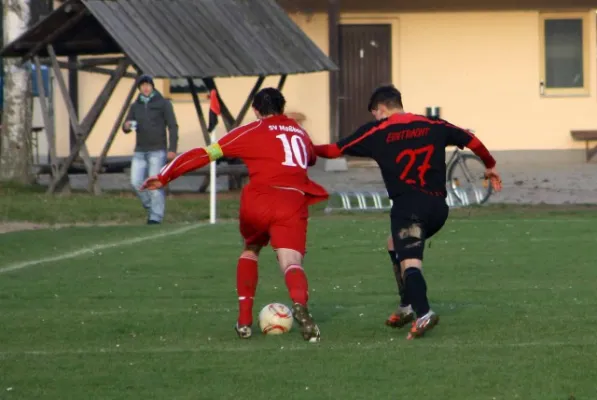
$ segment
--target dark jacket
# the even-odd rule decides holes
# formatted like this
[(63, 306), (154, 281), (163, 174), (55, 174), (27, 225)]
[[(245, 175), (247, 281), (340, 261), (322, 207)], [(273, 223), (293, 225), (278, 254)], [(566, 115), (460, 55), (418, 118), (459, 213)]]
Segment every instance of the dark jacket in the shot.
[[(131, 106), (127, 117), (125, 121), (137, 121), (136, 138), (136, 144), (135, 151), (145, 152), (146, 151), (167, 150), (176, 153), (178, 140), (178, 126), (172, 103), (166, 99), (156, 90), (153, 96), (146, 105), (141, 99), (141, 94)], [(123, 125), (123, 132), (128, 133), (132, 130), (126, 130)], [(166, 130), (166, 126), (168, 129), (169, 137), (167, 141)]]

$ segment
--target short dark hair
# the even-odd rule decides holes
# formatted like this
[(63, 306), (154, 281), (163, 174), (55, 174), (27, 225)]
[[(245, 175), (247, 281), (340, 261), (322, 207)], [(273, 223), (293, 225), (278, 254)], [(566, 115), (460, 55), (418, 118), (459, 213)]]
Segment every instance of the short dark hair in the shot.
[(252, 105), (262, 116), (283, 114), (284, 112), (286, 101), (282, 93), (278, 89), (272, 88), (264, 88), (258, 92), (255, 96), (253, 100)]
[(402, 96), (399, 90), (392, 85), (385, 85), (377, 88), (373, 93), (370, 99), (368, 106), (368, 111), (370, 112), (377, 108), (381, 104), (382, 104), (390, 108), (403, 108)]

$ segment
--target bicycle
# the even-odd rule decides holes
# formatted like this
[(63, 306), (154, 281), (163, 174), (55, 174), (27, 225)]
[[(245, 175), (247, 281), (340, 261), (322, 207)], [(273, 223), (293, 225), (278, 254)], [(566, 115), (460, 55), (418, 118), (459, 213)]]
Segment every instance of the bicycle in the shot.
[[(471, 204), (471, 195), (477, 204), (485, 204), (493, 193), (493, 189), (488, 179), (486, 179), (484, 173), (486, 169), (481, 159), (474, 154), (464, 153), (457, 147), (446, 164), (446, 189), (463, 205), (467, 205)], [(464, 174), (462, 179), (457, 175), (460, 170)]]

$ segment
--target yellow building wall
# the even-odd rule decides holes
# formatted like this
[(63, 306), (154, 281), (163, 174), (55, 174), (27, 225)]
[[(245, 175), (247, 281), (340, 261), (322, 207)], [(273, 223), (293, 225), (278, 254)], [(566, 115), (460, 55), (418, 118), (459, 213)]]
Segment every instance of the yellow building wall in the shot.
[(541, 97), (539, 91), (541, 59), (540, 52), (540, 21), (538, 11), (522, 12), (418, 13), (388, 15), (364, 14), (343, 14), (342, 23), (393, 23), (393, 82), (402, 91), (405, 108), (413, 113), (424, 113), (427, 106), (441, 106), (441, 116), (455, 124), (475, 130), (492, 150), (564, 149), (579, 148), (584, 145), (571, 141), (570, 129), (597, 129), (597, 121), (595, 43), (597, 43), (594, 23), (590, 27), (590, 53), (586, 55), (590, 61), (590, 95), (579, 97)]
[(590, 67), (589, 80), (590, 96), (578, 97), (541, 97), (539, 90), (541, 60), (540, 51), (540, 21), (538, 12), (495, 12), (491, 13), (477, 13), (407, 14), (400, 16), (400, 30), (395, 36), (400, 41), (400, 75), (394, 79), (404, 94), (405, 107), (415, 112), (423, 112), (426, 105), (442, 106), (442, 116), (456, 124), (474, 129), (492, 150), (567, 149), (583, 147), (583, 144), (572, 142), (570, 135), (570, 129), (597, 129), (597, 107), (595, 86), (597, 82), (595, 18), (591, 18), (589, 55)]
[[(569, 131), (573, 129), (597, 129), (597, 102), (595, 89), (597, 81), (596, 49), (597, 37), (594, 23), (590, 28), (590, 85), (590, 96), (542, 98), (539, 93), (540, 59), (539, 14), (536, 10), (519, 12), (465, 12), (382, 14), (342, 14), (342, 23), (391, 23), (393, 27), (393, 80), (403, 93), (405, 109), (422, 114), (427, 106), (441, 106), (442, 117), (454, 123), (474, 130), (492, 150), (561, 149), (581, 148), (584, 144), (572, 142)], [(329, 87), (328, 72), (289, 76), (283, 90), (288, 102), (287, 111), (297, 111), (306, 114), (305, 127), (317, 144), (329, 142)], [(94, 156), (99, 155), (132, 81), (124, 78), (88, 140), (89, 151)], [(174, 105), (180, 128), (179, 152), (204, 144), (191, 98), (187, 101), (175, 100)], [(239, 111), (256, 78), (216, 79), (221, 95), (234, 115)], [(327, 16), (323, 14), (293, 15), (293, 19), (324, 52), (328, 52)], [(92, 104), (108, 77), (81, 72), (79, 86), (80, 110), (83, 114)], [(56, 110), (59, 156), (68, 153), (68, 119), (60, 94), (56, 94)], [(119, 134), (109, 155), (129, 155), (134, 147), (134, 135)], [(276, 86), (278, 77), (269, 77), (264, 84), (269, 86)], [(158, 81), (157, 88), (163, 91), (163, 82)], [(255, 118), (250, 111), (245, 122)], [(220, 123), (217, 137), (224, 134)], [(208, 106), (206, 102), (202, 107), (207, 116)]]

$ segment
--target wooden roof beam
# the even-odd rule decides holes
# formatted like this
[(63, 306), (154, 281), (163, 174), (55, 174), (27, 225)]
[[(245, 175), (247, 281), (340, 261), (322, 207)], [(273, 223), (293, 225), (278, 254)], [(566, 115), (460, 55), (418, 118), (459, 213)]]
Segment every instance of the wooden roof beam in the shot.
[(87, 10), (84, 8), (80, 9), (74, 17), (58, 28), (45, 38), (34, 45), (25, 56), (22, 57), (21, 62), (21, 66), (25, 63), (39, 52), (43, 48), (50, 44), (58, 37), (69, 29), (75, 25), (87, 14)]

